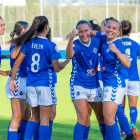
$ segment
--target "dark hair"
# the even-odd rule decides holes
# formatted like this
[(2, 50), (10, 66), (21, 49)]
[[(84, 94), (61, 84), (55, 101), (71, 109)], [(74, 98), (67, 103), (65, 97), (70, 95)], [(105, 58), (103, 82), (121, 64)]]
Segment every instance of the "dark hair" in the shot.
[(0, 15), (0, 19), (4, 19), (1, 17)]
[(101, 27), (97, 24), (94, 24), (93, 20), (90, 20), (89, 22), (92, 30), (99, 31), (101, 31)]
[(51, 41), (51, 29), (49, 27), (49, 30), (46, 36), (47, 39)]
[(19, 21), (15, 23), (14, 29), (10, 34), (10, 36), (13, 40), (15, 33), (18, 37), (21, 33), (22, 29), (26, 29), (28, 25), (28, 23), (24, 21)]
[(111, 20), (115, 18), (111, 17), (109, 18), (107, 18), (102, 21), (103, 23), (104, 21), (104, 26), (108, 26), (107, 25), (110, 19)]
[(132, 28), (132, 24), (127, 20), (123, 20), (121, 23), (122, 29), (122, 35), (128, 35), (130, 32)]
[(48, 19), (44, 16), (38, 16), (36, 17), (35, 17), (31, 26), (29, 30), (18, 37), (9, 41), (9, 42), (14, 44), (17, 48), (21, 46), (24, 42), (26, 42), (32, 38), (34, 36), (40, 33), (44, 30), (45, 26), (46, 25), (50, 24), (48, 23)]
[(80, 20), (80, 22), (79, 20), (76, 26), (76, 30), (78, 26), (78, 25), (83, 24), (88, 24), (88, 25), (90, 29), (90, 25), (88, 21), (84, 20)]

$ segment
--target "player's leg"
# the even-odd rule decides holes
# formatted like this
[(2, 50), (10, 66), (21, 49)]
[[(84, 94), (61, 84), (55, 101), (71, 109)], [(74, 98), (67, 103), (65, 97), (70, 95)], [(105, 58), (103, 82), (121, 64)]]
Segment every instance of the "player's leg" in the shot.
[(37, 126), (40, 116), (39, 111), (38, 100), (38, 96), (36, 91), (36, 87), (27, 87), (28, 99), (29, 103), (31, 106), (32, 114), (32, 118), (31, 116), (30, 121), (28, 121), (25, 132), (24, 139), (25, 140), (31, 140), (34, 135), (36, 131)]
[(19, 102), (19, 99), (17, 98), (12, 98), (11, 101), (12, 114), (12, 118), (9, 126), (8, 133), (8, 140), (17, 140), (18, 134), (18, 129), (21, 119), (21, 110)]
[(49, 121), (49, 139), (51, 139), (52, 132), (52, 128), (53, 122), (55, 118), (56, 114), (56, 105), (53, 105), (52, 107), (50, 116)]
[(88, 136), (90, 129), (90, 118), (92, 111), (92, 107), (88, 102), (88, 115), (89, 113), (88, 118), (85, 130), (83, 137), (83, 140), (88, 140)]

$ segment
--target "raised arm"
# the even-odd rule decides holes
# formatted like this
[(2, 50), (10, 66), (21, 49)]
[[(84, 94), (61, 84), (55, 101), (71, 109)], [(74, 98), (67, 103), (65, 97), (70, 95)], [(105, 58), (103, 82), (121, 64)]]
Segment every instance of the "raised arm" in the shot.
[(114, 43), (113, 43), (109, 45), (109, 49), (116, 54), (116, 55), (124, 66), (128, 68), (130, 67), (130, 62), (126, 54), (123, 54), (119, 51)]
[(61, 71), (65, 66), (69, 63), (70, 59), (66, 59), (64, 62), (59, 62), (57, 58), (56, 60), (53, 60), (52, 63), (54, 70), (57, 72)]
[(78, 30), (77, 29), (73, 29), (68, 43), (66, 50), (66, 58), (72, 58), (74, 55), (73, 44), (73, 40), (76, 35), (78, 35)]
[(96, 37), (96, 35), (97, 31), (93, 30), (90, 30), (90, 35)]

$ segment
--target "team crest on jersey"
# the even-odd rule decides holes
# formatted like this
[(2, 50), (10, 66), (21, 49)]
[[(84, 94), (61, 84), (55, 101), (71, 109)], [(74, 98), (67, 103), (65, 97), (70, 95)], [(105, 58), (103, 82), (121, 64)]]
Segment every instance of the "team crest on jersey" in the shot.
[(97, 48), (94, 48), (93, 51), (95, 53), (97, 53)]
[(102, 31), (101, 35), (105, 35), (107, 33), (103, 32)]
[(59, 51), (57, 47), (58, 46), (55, 46), (55, 50), (59, 53)]

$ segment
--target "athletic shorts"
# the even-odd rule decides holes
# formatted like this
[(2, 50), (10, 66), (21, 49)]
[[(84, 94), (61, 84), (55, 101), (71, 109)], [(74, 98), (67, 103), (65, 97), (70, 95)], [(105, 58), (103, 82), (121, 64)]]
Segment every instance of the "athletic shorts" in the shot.
[(109, 86), (105, 86), (107, 87), (104, 87), (103, 92), (103, 102), (106, 101), (111, 101), (119, 105), (120, 104), (122, 103), (124, 95), (126, 89), (121, 87), (114, 88)]
[(28, 102), (31, 106), (32, 107), (37, 107), (38, 105), (47, 106), (51, 105), (55, 105), (57, 104), (57, 100), (56, 96), (55, 87), (51, 87), (37, 86), (35, 87), (27, 86), (27, 90)]
[(138, 96), (139, 94), (139, 81), (128, 81), (127, 94), (127, 95)]
[(16, 76), (15, 79), (16, 84), (17, 88), (17, 91), (16, 89), (14, 94), (10, 89), (10, 79), (12, 78), (8, 78), (5, 88), (8, 100), (9, 99), (13, 98), (26, 99), (26, 95), (27, 91), (26, 86), (26, 80), (27, 78), (26, 77), (22, 77)]
[(124, 89), (126, 89), (124, 95), (127, 95), (127, 91), (129, 79), (125, 79), (126, 88)]
[(90, 89), (84, 88), (80, 86), (72, 86), (70, 87), (70, 91), (71, 99), (72, 101), (78, 99), (87, 99), (88, 102), (98, 102), (102, 101), (102, 91), (101, 87), (94, 89)]

